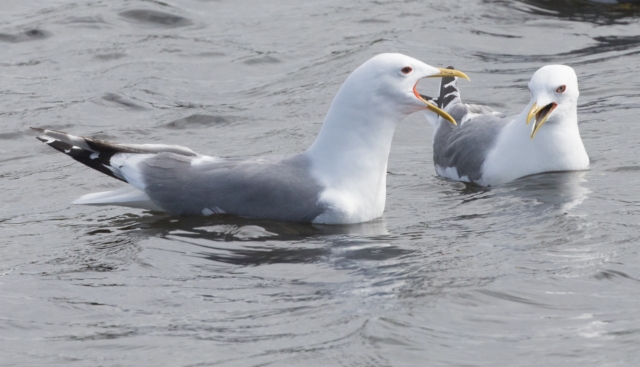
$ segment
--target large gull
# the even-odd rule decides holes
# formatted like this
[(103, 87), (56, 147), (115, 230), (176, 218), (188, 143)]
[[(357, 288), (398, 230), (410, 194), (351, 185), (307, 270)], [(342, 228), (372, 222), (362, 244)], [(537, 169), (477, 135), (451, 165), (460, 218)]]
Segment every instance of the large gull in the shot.
[(589, 159), (578, 130), (577, 103), (579, 92), (576, 74), (571, 67), (562, 65), (547, 65), (535, 72), (528, 85), (532, 99), (518, 116), (508, 117), (486, 106), (462, 103), (455, 77), (442, 78), (439, 98), (434, 101), (457, 121), (457, 125), (446, 123), (437, 116), (426, 114), (427, 118), (434, 127), (433, 144), (433, 160), (438, 175), (454, 180), (474, 183), (483, 186), (490, 186), (508, 182), (524, 176), (545, 172), (556, 171), (584, 170), (589, 167)]
[(420, 96), (415, 88), (421, 78), (451, 76), (468, 77), (459, 71), (435, 68), (402, 54), (381, 54), (370, 59), (349, 75), (334, 98), (315, 142), (303, 153), (284, 157), (263, 157), (247, 159), (227, 159), (201, 155), (185, 147), (153, 144), (121, 144), (77, 136), (51, 130), (37, 129), (41, 141), (88, 166), (132, 185), (124, 189), (85, 195), (74, 201), (75, 204), (116, 205), (163, 211), (177, 215), (210, 215), (220, 213), (291, 221), (336, 224), (365, 222), (381, 216), (385, 207), (387, 162), (393, 135), (398, 122), (411, 113), (427, 109), (455, 124), (451, 116)]

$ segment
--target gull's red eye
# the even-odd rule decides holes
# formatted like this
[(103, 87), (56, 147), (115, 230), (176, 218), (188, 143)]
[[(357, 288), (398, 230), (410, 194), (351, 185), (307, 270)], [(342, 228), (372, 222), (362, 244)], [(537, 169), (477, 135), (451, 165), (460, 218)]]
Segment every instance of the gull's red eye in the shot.
[(566, 88), (566, 85), (562, 85), (556, 89), (557, 94), (558, 93), (562, 93), (565, 92)]
[(412, 68), (408, 66), (405, 67), (401, 69), (402, 73), (407, 74), (411, 73), (412, 72)]

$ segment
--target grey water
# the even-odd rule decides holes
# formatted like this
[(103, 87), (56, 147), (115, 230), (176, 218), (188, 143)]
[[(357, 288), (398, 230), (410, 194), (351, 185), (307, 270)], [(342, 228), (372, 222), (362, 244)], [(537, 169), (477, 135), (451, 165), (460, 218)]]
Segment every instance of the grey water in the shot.
[[(576, 0), (319, 1), (90, 0), (2, 1), (0, 12), (0, 366), (637, 366), (640, 362), (640, 11), (638, 3), (608, 4)], [(381, 52), (401, 52), (438, 67), (455, 66), (473, 79), (459, 82), (463, 99), (510, 113), (519, 112), (530, 99), (526, 85), (533, 72), (545, 64), (568, 64), (577, 70), (581, 91), (578, 109), (581, 134), (592, 162), (590, 171), (536, 175), (486, 190), (436, 177), (431, 160), (431, 128), (419, 113), (398, 125), (388, 166), (387, 206), (383, 219), (352, 226), (317, 226), (232, 217), (181, 218), (127, 208), (74, 206), (69, 203), (83, 194), (122, 187), (121, 183), (83, 166), (35, 140), (29, 125), (129, 143), (168, 143), (186, 146), (200, 153), (228, 157), (294, 153), (305, 149), (314, 139), (333, 96), (348, 74), (367, 59)], [(437, 80), (420, 82), (421, 91), (432, 95), (437, 89)]]

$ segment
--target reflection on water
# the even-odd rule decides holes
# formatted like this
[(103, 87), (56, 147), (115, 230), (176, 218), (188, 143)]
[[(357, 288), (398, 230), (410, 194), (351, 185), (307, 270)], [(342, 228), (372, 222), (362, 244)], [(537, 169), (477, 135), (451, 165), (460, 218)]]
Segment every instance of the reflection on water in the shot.
[(200, 247), (202, 251), (198, 251), (198, 256), (212, 261), (240, 266), (253, 266), (273, 264), (310, 264), (329, 261), (335, 264), (340, 263), (344, 266), (348, 262), (356, 263), (364, 261), (375, 261), (379, 262), (392, 260), (402, 256), (410, 255), (413, 251), (400, 248), (391, 244), (387, 241), (378, 241), (351, 239), (326, 239), (322, 242), (314, 244), (299, 244), (275, 241), (267, 244), (236, 244), (229, 246), (218, 243), (204, 241), (192, 238), (187, 239), (171, 236), (172, 240), (188, 243)]
[(551, 209), (556, 209), (560, 212), (567, 212), (581, 204), (587, 198), (591, 190), (584, 186), (589, 171), (578, 171), (574, 172), (558, 172), (539, 174), (525, 177), (504, 185), (504, 190), (499, 195), (518, 197), (523, 200), (534, 200), (537, 204), (534, 208), (541, 214)]
[[(529, 219), (547, 218), (552, 213), (567, 214), (586, 200), (591, 192), (585, 185), (589, 171), (568, 171), (566, 172), (552, 172), (527, 176), (511, 182), (493, 187), (481, 187), (473, 184), (452, 182), (447, 179), (441, 179), (447, 182), (451, 182), (453, 187), (457, 187), (461, 198), (460, 202), (462, 207), (470, 206), (475, 214), (461, 214), (458, 219), (468, 219), (478, 217), (488, 218), (504, 216), (510, 216), (520, 221), (524, 221), (525, 226), (530, 224)], [(508, 203), (510, 205), (502, 206), (501, 210), (478, 215), (477, 206), (489, 204)]]
[(384, 260), (408, 253), (389, 244), (390, 239), (384, 217), (367, 223), (334, 226), (299, 223), (280, 222), (263, 219), (245, 218), (227, 215), (218, 215), (207, 217), (177, 217), (156, 213), (150, 213), (146, 215), (127, 215), (101, 221), (99, 227), (90, 229), (87, 235), (110, 234), (117, 238), (129, 238), (128, 242), (154, 238), (164, 238), (201, 248), (197, 255), (210, 260), (238, 265), (254, 265), (276, 263), (313, 263), (340, 248), (351, 249), (343, 256), (356, 260)]
[(149, 236), (165, 237), (170, 234), (181, 233), (187, 237), (191, 236), (220, 241), (241, 241), (245, 240), (258, 241), (266, 241), (276, 239), (280, 241), (299, 241), (314, 237), (343, 235), (348, 236), (362, 236), (370, 238), (384, 238), (388, 233), (385, 219), (381, 218), (370, 222), (350, 225), (321, 225), (302, 223), (281, 222), (258, 218), (246, 218), (229, 215), (217, 215), (206, 217), (179, 217), (158, 213), (150, 213), (146, 215), (128, 215), (101, 222), (106, 226), (118, 228), (122, 230), (140, 230), (137, 232)]
[[(439, 229), (445, 232), (431, 231), (430, 235), (437, 239), (456, 243), (460, 241), (469, 242), (473, 246), (484, 243), (489, 243), (493, 246), (504, 242), (515, 248), (528, 248), (532, 244), (549, 237), (562, 238), (564, 242), (572, 235), (576, 240), (584, 236), (585, 226), (588, 222), (582, 205), (589, 200), (591, 193), (588, 179), (590, 171), (582, 172), (556, 172), (527, 176), (507, 184), (484, 188), (469, 184), (442, 180), (455, 190), (439, 199), (446, 202), (446, 209), (439, 210), (442, 215), (422, 224), (428, 228)], [(546, 228), (539, 233), (536, 228)]]

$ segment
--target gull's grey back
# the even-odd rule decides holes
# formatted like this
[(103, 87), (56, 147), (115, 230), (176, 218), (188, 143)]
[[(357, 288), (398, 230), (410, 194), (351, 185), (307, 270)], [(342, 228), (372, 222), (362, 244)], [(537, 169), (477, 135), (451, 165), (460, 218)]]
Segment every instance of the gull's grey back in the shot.
[(196, 165), (190, 164), (194, 158), (170, 153), (159, 153), (141, 162), (139, 167), (147, 185), (145, 191), (154, 202), (172, 214), (187, 215), (204, 215), (223, 212), (240, 216), (263, 217), (290, 221), (309, 222), (324, 212), (324, 208), (317, 203), (322, 188), (310, 175), (308, 158), (302, 154), (278, 160), (266, 161), (262, 160), (248, 161), (225, 159), (206, 161)]

